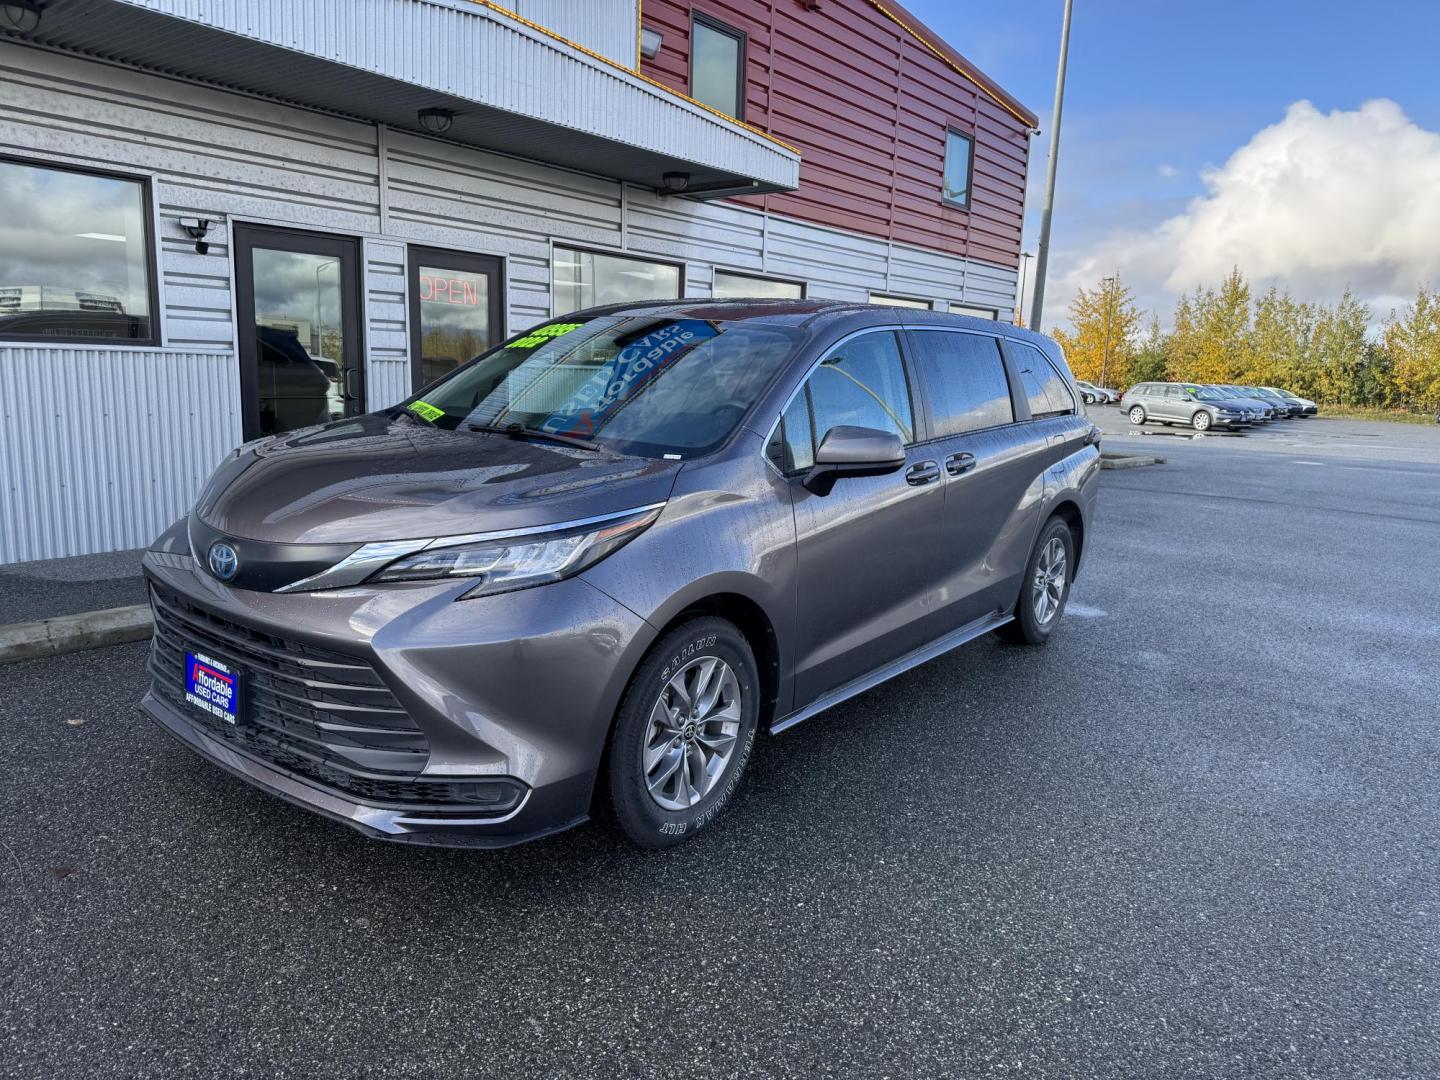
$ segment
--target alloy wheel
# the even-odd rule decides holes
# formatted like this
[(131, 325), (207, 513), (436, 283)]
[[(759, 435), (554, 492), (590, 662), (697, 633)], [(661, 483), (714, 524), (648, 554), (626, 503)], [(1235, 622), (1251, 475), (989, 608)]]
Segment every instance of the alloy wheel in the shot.
[(649, 794), (656, 804), (669, 811), (685, 811), (699, 802), (715, 788), (739, 745), (742, 710), (741, 690), (738, 678), (727, 663), (716, 657), (702, 657), (691, 661), (672, 676), (660, 693), (653, 708), (642, 749), (642, 769)]
[(1054, 536), (1046, 543), (1037, 562), (1032, 588), (1033, 606), (1036, 622), (1043, 626), (1053, 619), (1059, 610), (1063, 599), (1066, 581), (1067, 559), (1064, 541), (1058, 536)]

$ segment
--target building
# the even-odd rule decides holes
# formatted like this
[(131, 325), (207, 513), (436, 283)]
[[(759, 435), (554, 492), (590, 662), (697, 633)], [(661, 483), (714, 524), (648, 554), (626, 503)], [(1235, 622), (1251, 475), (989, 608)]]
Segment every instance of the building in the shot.
[(1014, 309), (1028, 147), (1036, 118), (891, 0), (512, 0), (510, 8), (484, 0), (16, 0), (0, 9), (0, 563), (142, 546), (186, 509), (213, 465), (235, 444), (266, 433), (391, 404), (488, 345), (553, 315), (602, 301), (686, 295), (803, 295), (926, 305), (1009, 319)]

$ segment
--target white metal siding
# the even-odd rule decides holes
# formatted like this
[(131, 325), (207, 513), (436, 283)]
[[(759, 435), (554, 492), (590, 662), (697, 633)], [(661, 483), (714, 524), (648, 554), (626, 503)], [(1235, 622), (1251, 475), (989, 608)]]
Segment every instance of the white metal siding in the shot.
[(407, 296), (407, 257), (405, 244), (388, 240), (371, 238), (364, 242), (363, 263), (366, 351), (366, 407), (372, 410), (387, 407), (409, 395), (411, 383)]
[(582, 4), (571, 0), (510, 0), (502, 4), (528, 20), (538, 23), (586, 47), (628, 67), (633, 67), (637, 60), (638, 38), (638, 0), (586, 0)]
[(229, 354), (87, 347), (0, 346), (0, 492), (0, 563), (144, 546), (187, 510), (208, 474), (241, 437), (236, 366)]

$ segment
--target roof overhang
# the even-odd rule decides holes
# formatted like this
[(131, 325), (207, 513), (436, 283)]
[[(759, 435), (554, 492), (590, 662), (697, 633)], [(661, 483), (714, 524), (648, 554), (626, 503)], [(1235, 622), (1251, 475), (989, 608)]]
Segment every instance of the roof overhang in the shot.
[(456, 114), (445, 138), (468, 145), (666, 191), (666, 173), (688, 173), (686, 193), (698, 198), (739, 191), (759, 193), (794, 189), (799, 183), (799, 152), (645, 79), (639, 74), (483, 0), (47, 0), (38, 30), (20, 40), (424, 134), (416, 115), (422, 109), (446, 109)]

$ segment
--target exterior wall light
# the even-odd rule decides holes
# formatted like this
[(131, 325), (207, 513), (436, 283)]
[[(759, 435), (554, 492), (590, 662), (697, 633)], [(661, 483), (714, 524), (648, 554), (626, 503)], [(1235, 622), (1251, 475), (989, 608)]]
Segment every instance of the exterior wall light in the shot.
[(646, 59), (653, 59), (657, 56), (663, 45), (663, 34), (647, 27), (642, 29), (641, 35), (640, 50), (642, 57)]
[(23, 34), (31, 33), (38, 27), (42, 16), (42, 8), (38, 0), (3, 0), (0, 4), (0, 30)]
[(203, 255), (208, 253), (209, 245), (204, 239), (212, 225), (210, 219), (198, 218), (180, 218), (179, 224), (188, 237), (196, 241), (194, 250), (199, 254)]
[(417, 118), (421, 126), (428, 131), (437, 134), (448, 132), (452, 126), (455, 115), (453, 111), (440, 108), (426, 108), (418, 111)]
[(679, 194), (689, 188), (691, 174), (687, 172), (665, 172), (662, 177), (663, 192), (667, 194)]

